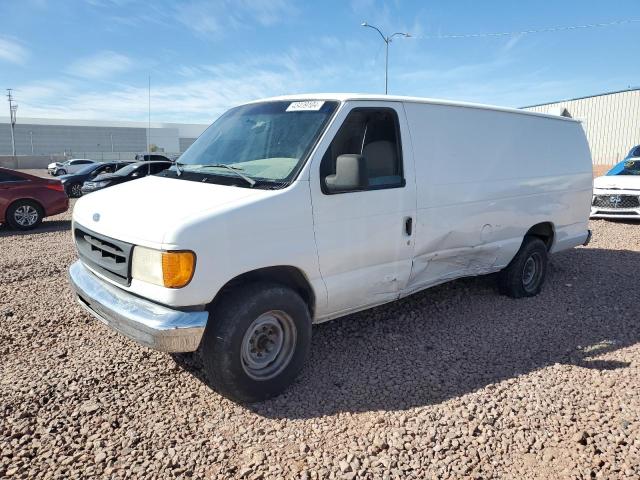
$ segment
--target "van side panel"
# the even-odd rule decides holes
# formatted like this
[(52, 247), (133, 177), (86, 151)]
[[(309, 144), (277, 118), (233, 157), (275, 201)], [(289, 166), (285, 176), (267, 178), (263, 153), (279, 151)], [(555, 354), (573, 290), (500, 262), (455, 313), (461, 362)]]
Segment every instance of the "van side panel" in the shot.
[(586, 240), (592, 188), (592, 167), (588, 145), (580, 124), (572, 121), (475, 108), (428, 104), (406, 103), (405, 108), (413, 143), (417, 184), (417, 215), (413, 268), (407, 293), (457, 277), (489, 273), (499, 270), (508, 264), (517, 252), (528, 229), (537, 223), (550, 222), (554, 225), (553, 251), (574, 247)]

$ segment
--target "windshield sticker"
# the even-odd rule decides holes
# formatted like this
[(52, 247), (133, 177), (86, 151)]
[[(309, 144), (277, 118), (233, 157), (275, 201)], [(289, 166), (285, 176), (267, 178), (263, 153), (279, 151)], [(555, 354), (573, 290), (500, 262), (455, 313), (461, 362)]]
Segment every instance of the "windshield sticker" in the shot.
[(296, 101), (298, 102), (293, 102), (288, 106), (286, 110), (287, 112), (304, 111), (319, 111), (325, 102), (323, 101)]

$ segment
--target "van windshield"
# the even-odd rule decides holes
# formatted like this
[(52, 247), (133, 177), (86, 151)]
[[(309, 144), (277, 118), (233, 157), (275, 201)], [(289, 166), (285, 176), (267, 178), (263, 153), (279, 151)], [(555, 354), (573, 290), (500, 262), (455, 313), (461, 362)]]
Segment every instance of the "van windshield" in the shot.
[[(278, 182), (290, 180), (304, 163), (337, 106), (337, 102), (317, 100), (307, 101), (284, 101), (264, 102), (241, 106), (230, 110), (213, 123), (179, 159), (179, 166), (186, 172), (195, 171), (202, 173), (225, 176), (234, 176), (233, 169), (253, 179)], [(232, 167), (231, 171), (225, 168), (204, 168), (220, 164)]]

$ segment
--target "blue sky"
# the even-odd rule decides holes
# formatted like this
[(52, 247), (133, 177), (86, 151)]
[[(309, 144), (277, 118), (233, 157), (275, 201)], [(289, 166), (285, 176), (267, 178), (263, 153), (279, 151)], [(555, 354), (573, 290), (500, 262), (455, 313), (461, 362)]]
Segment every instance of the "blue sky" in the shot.
[(640, 19), (640, 3), (636, 0), (579, 0), (514, 2), (510, 0), (394, 1), (368, 0), (304, 2), (289, 0), (193, 0), (173, 1), (109, 0), (0, 0), (0, 88), (14, 87), (20, 116), (133, 120), (147, 119), (147, 80), (151, 73), (152, 121), (210, 122), (226, 109), (243, 101), (280, 94), (312, 92), (382, 92), (384, 88), (384, 44), (374, 31), (359, 26), (364, 19), (388, 32), (408, 31), (416, 38), (395, 40), (390, 47), (390, 93), (453, 99), (511, 106), (521, 106), (640, 85), (640, 23), (539, 34), (459, 39), (433, 39), (433, 35), (513, 31), (556, 26)]

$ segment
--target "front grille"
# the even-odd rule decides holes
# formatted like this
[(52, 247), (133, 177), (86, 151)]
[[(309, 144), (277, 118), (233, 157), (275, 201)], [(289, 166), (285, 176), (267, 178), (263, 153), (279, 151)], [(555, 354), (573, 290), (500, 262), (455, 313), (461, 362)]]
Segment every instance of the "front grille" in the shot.
[(90, 267), (107, 277), (118, 283), (129, 286), (131, 282), (130, 265), (133, 245), (98, 234), (83, 227), (75, 227), (74, 236), (79, 255), (82, 261)]
[(638, 196), (630, 195), (596, 195), (592, 203), (593, 206), (602, 208), (621, 209), (638, 208), (640, 205), (640, 200)]
[(595, 212), (596, 216), (597, 214), (616, 215), (637, 215), (639, 214), (633, 211), (603, 211), (599, 210)]

